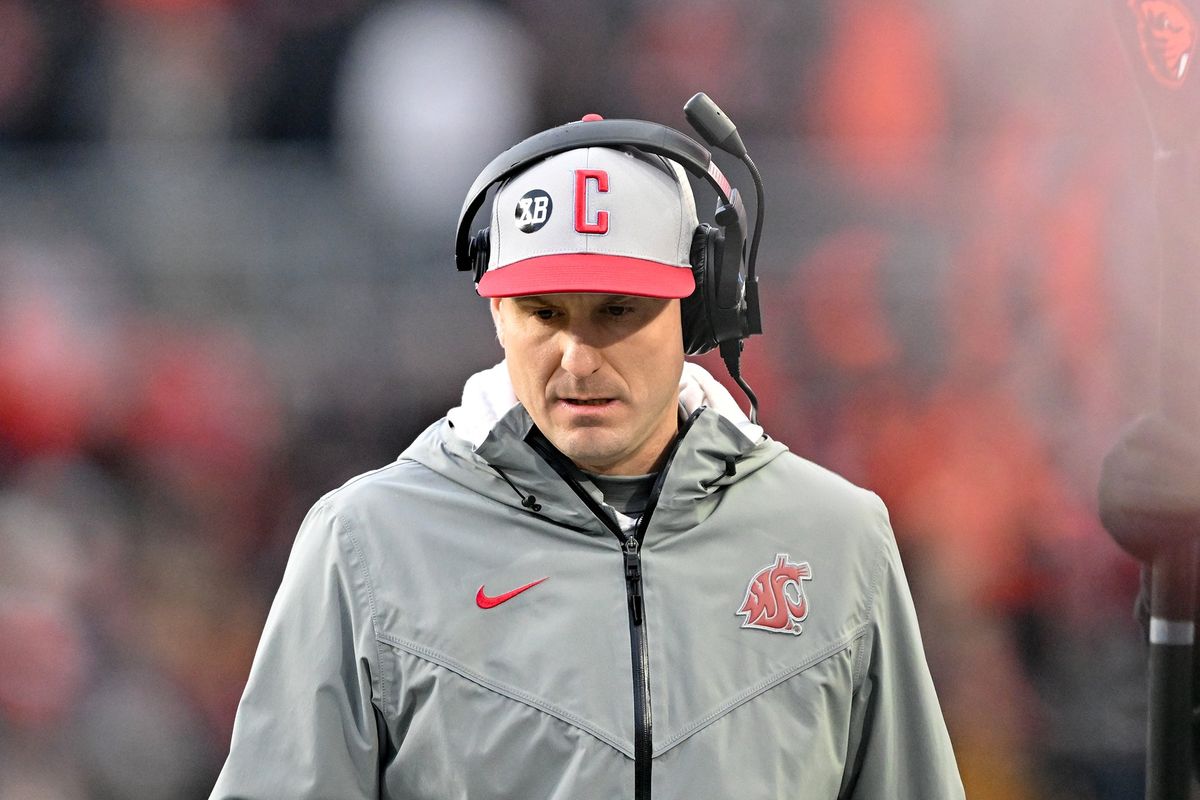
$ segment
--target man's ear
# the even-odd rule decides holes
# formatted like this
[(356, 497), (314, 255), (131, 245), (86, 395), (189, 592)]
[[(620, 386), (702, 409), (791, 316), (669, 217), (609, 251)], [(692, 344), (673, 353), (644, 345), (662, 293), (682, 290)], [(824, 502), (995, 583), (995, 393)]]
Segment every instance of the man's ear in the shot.
[(489, 304), (497, 338), (501, 346), (504, 347), (503, 330), (503, 323), (500, 305), (502, 298), (491, 298)]

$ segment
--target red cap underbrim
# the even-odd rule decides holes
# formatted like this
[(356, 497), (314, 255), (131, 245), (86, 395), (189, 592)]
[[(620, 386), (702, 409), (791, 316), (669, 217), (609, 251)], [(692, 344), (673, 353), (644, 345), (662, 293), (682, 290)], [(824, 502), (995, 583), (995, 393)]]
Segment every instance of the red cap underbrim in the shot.
[(664, 298), (686, 298), (694, 292), (695, 284), (692, 269), (638, 258), (591, 253), (587, 254), (558, 254), (534, 257), (486, 272), (477, 286), (478, 295), (485, 297), (506, 297), (560, 293), (597, 293)]

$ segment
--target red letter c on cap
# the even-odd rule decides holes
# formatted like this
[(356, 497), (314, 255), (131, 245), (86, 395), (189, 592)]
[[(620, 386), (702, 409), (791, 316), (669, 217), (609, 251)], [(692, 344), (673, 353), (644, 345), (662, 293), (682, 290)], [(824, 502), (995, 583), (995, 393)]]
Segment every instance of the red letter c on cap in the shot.
[(588, 222), (587, 195), (587, 180), (592, 180), (596, 181), (597, 192), (608, 192), (608, 173), (603, 170), (575, 170), (575, 228), (578, 233), (601, 234), (607, 233), (608, 227), (609, 213), (604, 210), (597, 211), (595, 222)]

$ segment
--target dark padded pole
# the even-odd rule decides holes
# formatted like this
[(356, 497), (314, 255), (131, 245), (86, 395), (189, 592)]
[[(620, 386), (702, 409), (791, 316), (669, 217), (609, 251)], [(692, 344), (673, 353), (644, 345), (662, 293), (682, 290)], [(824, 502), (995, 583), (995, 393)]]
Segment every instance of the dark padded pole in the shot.
[[(1161, 252), (1159, 336), (1159, 405), (1164, 417), (1188, 431), (1200, 432), (1200, 222), (1200, 171), (1200, 82), (1193, 61), (1199, 55), (1193, 45), (1179, 52), (1165, 44), (1172, 40), (1196, 42), (1199, 4), (1196, 0), (1173, 0), (1167, 4), (1111, 0), (1117, 30), (1143, 100), (1156, 145), (1153, 175)], [(1148, 687), (1147, 800), (1189, 800), (1193, 766), (1192, 690), (1198, 530), (1192, 538), (1178, 537), (1160, 544), (1151, 561), (1151, 619)]]
[[(1147, 768), (1147, 800), (1189, 800), (1192, 777), (1193, 748), (1192, 695), (1197, 547), (1196, 538), (1161, 549), (1152, 563)], [(1162, 261), (1160, 276), (1159, 399), (1164, 416), (1186, 429), (1200, 432), (1200, 238), (1195, 234), (1200, 213), (1200, 181), (1191, 151), (1160, 151), (1156, 158), (1155, 175)]]

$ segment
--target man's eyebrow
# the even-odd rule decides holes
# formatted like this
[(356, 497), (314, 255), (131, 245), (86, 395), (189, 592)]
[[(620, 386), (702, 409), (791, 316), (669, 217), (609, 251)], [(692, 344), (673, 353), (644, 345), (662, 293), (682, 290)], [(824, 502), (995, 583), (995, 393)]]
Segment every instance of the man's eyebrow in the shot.
[(519, 305), (545, 305), (549, 303), (545, 296), (537, 295), (521, 295), (510, 298)]
[[(554, 295), (519, 295), (511, 298), (515, 303), (525, 305), (554, 305)], [(600, 304), (622, 303), (640, 299), (640, 296), (631, 295), (609, 294), (611, 295), (597, 294), (594, 297), (594, 301)]]

